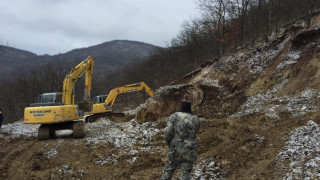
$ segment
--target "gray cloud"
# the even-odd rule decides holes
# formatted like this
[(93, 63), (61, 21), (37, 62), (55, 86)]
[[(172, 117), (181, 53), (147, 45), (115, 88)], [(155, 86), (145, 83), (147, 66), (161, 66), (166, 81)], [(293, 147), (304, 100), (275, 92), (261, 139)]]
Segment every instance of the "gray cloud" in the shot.
[(173, 38), (174, 38), (181, 28), (183, 21), (195, 16), (197, 12), (196, 4), (196, 0), (27, 0), (0, 0), (0, 6), (2, 10), (0, 12), (0, 40), (3, 42), (8, 42), (9, 46), (34, 52), (38, 54), (52, 54), (63, 53), (72, 49), (90, 46), (104, 42), (118, 39), (135, 40), (153, 44), (159, 46), (163, 46)]

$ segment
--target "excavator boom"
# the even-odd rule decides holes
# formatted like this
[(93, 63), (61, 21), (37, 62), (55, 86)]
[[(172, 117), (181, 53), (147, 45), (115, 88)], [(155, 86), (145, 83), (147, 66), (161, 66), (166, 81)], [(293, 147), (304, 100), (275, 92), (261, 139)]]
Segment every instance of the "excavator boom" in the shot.
[(84, 99), (90, 99), (90, 95), (92, 79), (93, 66), (94, 62), (91, 56), (88, 57), (88, 58), (79, 64), (74, 68), (72, 69), (70, 73), (67, 74), (64, 80), (63, 85), (62, 98), (62, 102), (66, 105), (74, 104), (73, 90), (74, 86), (74, 85), (79, 78), (85, 73), (85, 84), (84, 95)]
[(153, 96), (154, 95), (154, 91), (148, 86), (143, 82), (138, 82), (140, 83), (136, 83), (128, 85), (127, 85), (113, 89), (110, 91), (108, 96), (105, 101), (105, 104), (108, 106), (113, 106), (114, 103), (116, 99), (117, 95), (125, 93), (140, 91), (145, 90), (145, 91), (149, 96)]

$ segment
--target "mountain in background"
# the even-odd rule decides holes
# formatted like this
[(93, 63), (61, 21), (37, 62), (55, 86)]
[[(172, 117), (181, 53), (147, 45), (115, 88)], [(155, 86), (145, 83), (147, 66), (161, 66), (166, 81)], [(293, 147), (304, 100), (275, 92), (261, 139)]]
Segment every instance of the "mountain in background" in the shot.
[(58, 60), (62, 62), (66, 66), (71, 68), (77, 64), (81, 61), (86, 59), (88, 56), (92, 56), (95, 62), (95, 73), (104, 71), (113, 70), (124, 67), (128, 64), (132, 63), (136, 63), (144, 59), (154, 52), (161, 48), (159, 47), (145, 43), (141, 42), (124, 40), (116, 40), (107, 42), (97, 45), (92, 46), (85, 48), (75, 49), (70, 51), (66, 53), (54, 55), (37, 55), (31, 52), (7, 46), (0, 46), (0, 61), (1, 65), (0, 68), (1, 72), (0, 73), (1, 79), (8, 77), (13, 71), (19, 67), (29, 68), (36, 67), (42, 64), (54, 63)]
[(54, 58), (63, 59), (71, 61), (78, 63), (80, 60), (84, 60), (88, 55), (92, 56), (95, 61), (95, 69), (100, 66), (107, 65), (106, 69), (114, 68), (118, 68), (123, 66), (127, 64), (134, 63), (138, 62), (144, 59), (156, 51), (156, 50), (160, 48), (153, 45), (135, 41), (121, 40), (116, 40), (107, 42), (97, 45), (85, 48), (76, 49), (63, 54), (59, 54), (52, 57)]
[(29, 65), (30, 63), (29, 59), (33, 59), (38, 57), (37, 55), (31, 52), (14, 48), (12, 47), (0, 45), (0, 64), (1, 62), (0, 70), (0, 74), (2, 78), (11, 71), (15, 69), (17, 66), (22, 65)]
[(15, 48), (7, 46), (0, 45), (0, 55), (1, 59), (5, 57), (9, 59), (12, 58), (14, 58), (23, 59), (37, 56), (37, 55), (28, 51), (22, 50)]

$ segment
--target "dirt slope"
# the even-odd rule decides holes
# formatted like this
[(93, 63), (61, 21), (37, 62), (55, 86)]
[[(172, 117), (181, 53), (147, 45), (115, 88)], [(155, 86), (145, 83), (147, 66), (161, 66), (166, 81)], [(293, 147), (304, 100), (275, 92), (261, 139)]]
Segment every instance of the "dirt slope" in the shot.
[[(159, 179), (165, 160), (166, 148), (164, 142), (162, 130), (165, 126), (166, 118), (179, 107), (179, 102), (185, 98), (192, 100), (194, 113), (198, 114), (201, 118), (199, 157), (195, 164), (192, 176), (196, 179), (320, 179), (320, 157), (320, 99), (320, 27), (317, 18), (312, 22), (316, 25), (310, 28), (305, 27), (305, 23), (301, 21), (287, 27), (276, 35), (270, 36), (268, 42), (257, 42), (254, 47), (226, 56), (215, 62), (209, 62), (199, 69), (174, 82), (169, 86), (159, 88), (154, 96), (148, 99), (146, 103), (133, 110), (126, 112), (128, 116), (135, 116), (135, 119), (114, 122), (105, 118), (86, 125), (87, 138), (74, 140), (68, 136), (73, 132), (57, 132), (58, 139), (37, 142), (36, 138), (37, 134), (37, 125), (25, 125), (20, 122), (4, 126), (0, 135), (0, 179), (7, 179)], [(179, 176), (179, 172), (175, 173), (175, 180)]]

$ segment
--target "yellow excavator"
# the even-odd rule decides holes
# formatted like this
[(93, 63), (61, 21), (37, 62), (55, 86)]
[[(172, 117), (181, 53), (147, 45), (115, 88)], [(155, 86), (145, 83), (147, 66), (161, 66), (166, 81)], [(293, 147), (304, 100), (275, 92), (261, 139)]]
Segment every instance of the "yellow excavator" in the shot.
[[(65, 129), (73, 129), (73, 138), (83, 138), (85, 134), (84, 129), (85, 124), (83, 120), (84, 116), (84, 111), (91, 111), (92, 106), (92, 102), (90, 98), (90, 93), (91, 89), (92, 79), (93, 66), (94, 62), (90, 55), (88, 58), (80, 63), (67, 74), (63, 82), (63, 92), (46, 93), (39, 95), (37, 103), (30, 104), (30, 107), (26, 107), (24, 111), (24, 123), (29, 124), (41, 124), (38, 130), (38, 139), (41, 140), (49, 139), (55, 136), (55, 131)], [(85, 79), (84, 96), (83, 100), (79, 104), (79, 106), (75, 104), (74, 100), (75, 96), (74, 91), (74, 85), (76, 82), (85, 72)], [(82, 107), (78, 107), (82, 105)]]
[(154, 95), (154, 91), (148, 86), (147, 86), (145, 82), (138, 82), (140, 83), (136, 83), (123, 86), (115, 88), (110, 91), (108, 95), (100, 95), (93, 98), (93, 103), (92, 110), (91, 112), (87, 112), (88, 116), (86, 116), (85, 121), (88, 122), (94, 122), (96, 119), (110, 115), (112, 115), (111, 113), (113, 110), (113, 106), (115, 102), (117, 95), (127, 93), (140, 91), (144, 90), (149, 96), (153, 96)]

